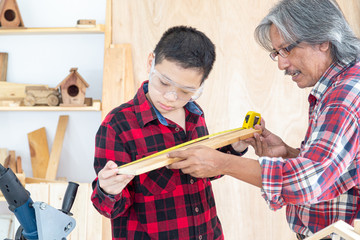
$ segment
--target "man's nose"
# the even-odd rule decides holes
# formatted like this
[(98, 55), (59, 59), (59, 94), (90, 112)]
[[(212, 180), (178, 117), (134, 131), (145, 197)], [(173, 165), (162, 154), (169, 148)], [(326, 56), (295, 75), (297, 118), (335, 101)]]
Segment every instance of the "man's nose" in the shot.
[(278, 55), (278, 67), (280, 70), (284, 70), (288, 68), (290, 64), (288, 59), (283, 57), (280, 55)]

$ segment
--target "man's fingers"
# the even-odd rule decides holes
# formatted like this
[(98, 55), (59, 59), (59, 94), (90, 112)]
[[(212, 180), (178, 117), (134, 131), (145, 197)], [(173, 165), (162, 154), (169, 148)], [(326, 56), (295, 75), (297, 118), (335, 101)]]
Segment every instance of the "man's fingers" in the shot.
[(169, 169), (182, 169), (188, 167), (191, 163), (188, 158), (187, 161), (180, 161), (173, 163), (169, 165), (168, 166)]
[(170, 158), (179, 158), (184, 159), (188, 158), (189, 154), (190, 156), (189, 150), (187, 151), (175, 151), (168, 153), (167, 157), (168, 156)]

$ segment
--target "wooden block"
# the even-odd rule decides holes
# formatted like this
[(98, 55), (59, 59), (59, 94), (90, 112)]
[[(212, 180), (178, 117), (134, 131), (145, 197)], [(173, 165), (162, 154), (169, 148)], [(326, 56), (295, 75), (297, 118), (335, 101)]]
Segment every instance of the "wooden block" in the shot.
[(48, 87), (47, 85), (31, 84), (14, 83), (4, 82), (0, 81), (0, 100), (16, 100), (23, 99), (26, 97), (25, 88), (28, 86), (41, 86)]
[(5, 158), (3, 166), (6, 168), (9, 168), (10, 164), (10, 155), (9, 155)]
[(25, 180), (26, 178), (24, 173), (18, 173), (14, 174), (16, 175), (22, 185), (25, 186), (26, 182)]
[(56, 178), (61, 152), (62, 147), (66, 129), (67, 127), (69, 116), (67, 115), (63, 115), (59, 117), (59, 119), (55, 137), (50, 155), (49, 163), (48, 166), (45, 178), (51, 180), (55, 180)]
[(81, 19), (77, 21), (77, 24), (82, 25), (80, 24), (90, 25), (94, 25), (96, 24), (96, 20), (90, 19)]
[(76, 26), (80, 28), (84, 28), (88, 27), (89, 28), (96, 27), (96, 20), (88, 19), (82, 19), (77, 21), (77, 25)]
[(22, 164), (22, 160), (20, 156), (17, 156), (16, 161), (16, 165), (17, 173), (21, 174), (22, 172), (23, 174)]
[[(153, 157), (150, 156), (130, 163), (119, 167), (119, 174), (123, 174), (138, 175), (158, 168), (163, 167), (175, 162), (183, 160), (179, 158), (168, 158), (167, 155), (170, 149), (163, 151), (164, 153), (159, 152)], [(191, 144), (186, 146), (180, 147), (174, 150), (178, 151), (187, 149), (187, 148), (201, 145), (216, 149), (230, 144), (238, 141), (253, 137), (254, 133), (260, 133), (260, 130), (250, 129), (243, 129), (229, 132)]]
[(49, 151), (47, 138), (46, 133), (46, 129), (43, 127), (27, 134), (28, 135), (28, 139), (31, 158), (32, 169), (33, 173), (33, 177), (38, 178), (45, 178), (49, 160)]
[(120, 44), (112, 46), (114, 47), (105, 49), (104, 58), (103, 83), (102, 119), (106, 116), (109, 111), (121, 104), (133, 98), (135, 91), (135, 85), (133, 73), (132, 59), (131, 46), (130, 44)]
[(0, 148), (0, 164), (4, 165), (6, 157), (8, 156), (8, 153), (6, 148)]
[(8, 57), (8, 53), (0, 53), (0, 81), (6, 82), (7, 73)]
[(9, 168), (15, 173), (17, 172), (16, 165), (15, 151), (11, 150), (10, 152), (9, 150), (10, 159), (9, 164)]

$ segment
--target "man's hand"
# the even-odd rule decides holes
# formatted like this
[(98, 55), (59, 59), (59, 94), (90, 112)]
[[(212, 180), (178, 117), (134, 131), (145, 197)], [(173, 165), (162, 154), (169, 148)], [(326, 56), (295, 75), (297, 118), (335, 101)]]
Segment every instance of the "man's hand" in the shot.
[(98, 176), (99, 184), (102, 190), (107, 194), (116, 195), (122, 192), (122, 191), (126, 186), (134, 177), (133, 175), (119, 175), (117, 174), (118, 170), (117, 165), (116, 163), (112, 161), (108, 161), (105, 166), (98, 174)]
[(257, 125), (256, 124), (255, 129), (262, 130), (262, 134), (255, 133), (253, 138), (248, 139), (244, 140), (245, 142), (249, 144), (254, 148), (256, 155), (260, 156), (277, 157), (283, 157), (285, 158), (289, 156), (288, 150), (287, 147), (288, 147), (282, 140), (282, 139), (265, 128), (265, 122), (263, 118), (261, 120), (261, 125)]
[(227, 154), (222, 153), (216, 150), (203, 146), (199, 146), (197, 147), (193, 147), (186, 150), (170, 152), (168, 155), (171, 158), (181, 158), (185, 160), (174, 163), (168, 166), (169, 169), (180, 169), (184, 174), (188, 174), (194, 177), (199, 178), (204, 178), (217, 176), (222, 174), (221, 170), (222, 160)]

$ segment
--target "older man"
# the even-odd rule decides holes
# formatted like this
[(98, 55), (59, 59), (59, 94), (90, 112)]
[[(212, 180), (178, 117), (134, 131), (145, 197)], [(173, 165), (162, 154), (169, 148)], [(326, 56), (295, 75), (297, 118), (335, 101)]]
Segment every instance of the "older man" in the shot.
[(285, 71), (300, 88), (313, 87), (309, 96), (309, 126), (300, 148), (292, 148), (275, 135), (265, 128), (265, 121), (259, 126), (264, 132), (247, 143), (252, 145), (260, 158), (256, 160), (226, 154), (204, 147), (193, 148), (185, 151), (170, 153), (170, 157), (180, 157), (186, 160), (168, 166), (179, 170), (196, 177), (209, 177), (221, 174), (226, 174), (262, 188), (263, 196), (271, 208), (275, 210), (287, 206), (287, 219), (292, 229), (296, 232), (300, 240), (339, 220), (352, 224), (360, 209), (360, 150), (359, 146), (360, 134), (360, 41), (353, 33), (336, 2), (332, 0), (282, 0), (272, 9), (255, 30), (256, 39), (265, 49), (269, 50), (271, 59), (277, 61), (279, 69)]

